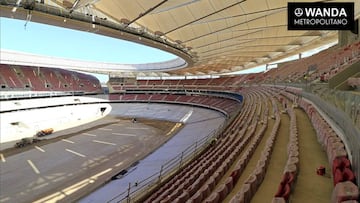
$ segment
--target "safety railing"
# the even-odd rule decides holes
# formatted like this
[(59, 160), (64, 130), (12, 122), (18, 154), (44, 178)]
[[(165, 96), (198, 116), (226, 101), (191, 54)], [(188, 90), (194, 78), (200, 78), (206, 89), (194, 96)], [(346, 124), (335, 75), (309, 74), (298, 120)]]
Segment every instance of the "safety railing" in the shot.
[[(360, 131), (360, 94), (356, 92), (342, 91), (331, 89), (326, 85), (322, 84), (310, 84), (312, 85), (307, 85), (302, 88), (301, 96), (309, 100), (323, 112), (325, 113), (327, 117), (331, 119), (338, 129), (341, 129), (342, 133), (341, 138), (346, 147), (348, 154), (349, 158), (352, 162), (353, 170), (356, 174), (357, 177), (360, 177)], [(277, 85), (275, 86), (288, 87), (292, 87), (289, 83), (285, 86), (281, 85)]]
[[(357, 175), (358, 178), (360, 174), (360, 144), (359, 146), (360, 140), (360, 131), (358, 127), (356, 127), (350, 117), (346, 113), (336, 106), (323, 99), (318, 96), (308, 92), (302, 92), (302, 96), (310, 100), (324, 112), (326, 112), (327, 116), (343, 131), (343, 136), (341, 138), (345, 145), (347, 149), (348, 154), (353, 166), (353, 170)], [(342, 99), (344, 103), (347, 100)], [(340, 92), (336, 94), (341, 94)]]
[(0, 100), (20, 99), (27, 99), (43, 97), (47, 97), (64, 96), (69, 96), (74, 95), (85, 94), (82, 92), (63, 92), (45, 91), (24, 91), (19, 89), (19, 91), (13, 90), (15, 91), (1, 91), (0, 94)]

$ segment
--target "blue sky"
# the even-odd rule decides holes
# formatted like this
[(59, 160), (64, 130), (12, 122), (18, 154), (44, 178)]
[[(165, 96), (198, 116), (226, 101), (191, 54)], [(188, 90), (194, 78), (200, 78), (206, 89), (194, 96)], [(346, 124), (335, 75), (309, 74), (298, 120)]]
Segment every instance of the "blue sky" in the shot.
[(41, 24), (29, 21), (25, 27), (25, 22), (26, 21), (0, 17), (1, 42), (1, 49), (13, 50), (18, 51), (42, 55), (52, 56), (90, 61), (121, 63), (128, 64), (157, 62), (164, 61), (176, 58), (176, 56), (159, 50), (134, 43), (86, 32), (82, 32), (74, 30)]

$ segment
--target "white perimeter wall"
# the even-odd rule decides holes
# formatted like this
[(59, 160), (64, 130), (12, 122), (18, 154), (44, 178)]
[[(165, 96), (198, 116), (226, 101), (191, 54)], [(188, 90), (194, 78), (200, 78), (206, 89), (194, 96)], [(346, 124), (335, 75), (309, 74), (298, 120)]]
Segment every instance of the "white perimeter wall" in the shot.
[[(11, 107), (8, 109), (12, 109), (15, 107), (8, 103), (20, 102), (20, 103), (25, 105), (19, 105), (22, 106), (41, 107), (50, 105), (67, 104), (67, 106), (63, 106), (37, 109), (22, 110), (0, 114), (0, 150), (13, 146), (19, 139), (26, 137), (32, 137), (40, 130), (49, 128), (53, 128), (54, 132), (66, 129), (94, 121), (103, 117), (109, 114), (112, 108), (109, 104), (105, 103), (82, 104), (79, 100), (89, 102), (102, 102), (107, 100), (81, 97), (78, 98), (74, 97), (66, 97), (64, 98), (55, 98), (56, 102), (54, 102), (53, 98), (36, 99), (36, 103), (32, 100), (21, 100), (0, 102), (1, 109), (2, 111), (7, 110), (2, 107)], [(105, 112), (101, 112), (101, 108), (106, 108)], [(77, 102), (73, 102), (75, 98)]]

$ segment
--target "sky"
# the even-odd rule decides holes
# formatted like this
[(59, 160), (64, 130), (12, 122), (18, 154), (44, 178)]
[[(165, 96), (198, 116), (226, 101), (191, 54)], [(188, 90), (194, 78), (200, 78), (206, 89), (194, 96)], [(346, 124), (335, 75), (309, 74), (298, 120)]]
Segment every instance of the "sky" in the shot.
[(128, 64), (133, 64), (158, 62), (175, 59), (176, 56), (160, 50), (135, 43), (91, 33), (74, 30), (31, 22), (26, 23), (26, 21), (0, 17), (0, 21), (1, 39), (0, 43), (1, 49), (11, 50), (42, 55), (90, 61), (105, 62)]

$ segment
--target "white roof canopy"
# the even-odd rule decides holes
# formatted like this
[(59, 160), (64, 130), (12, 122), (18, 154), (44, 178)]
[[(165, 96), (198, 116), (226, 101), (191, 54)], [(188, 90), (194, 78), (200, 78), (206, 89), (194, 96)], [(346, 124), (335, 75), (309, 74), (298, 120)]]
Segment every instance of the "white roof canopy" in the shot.
[[(165, 72), (171, 75), (221, 74), (237, 70), (250, 68), (319, 47), (337, 40), (337, 31), (287, 31), (287, 0), (150, 0), (45, 0), (44, 4), (35, 3), (32, 20), (76, 29), (89, 31), (89, 22), (97, 25), (96, 33), (129, 40), (162, 49), (177, 55), (187, 61), (187, 67), (182, 66), (175, 69), (157, 69), (153, 71)], [(21, 13), (21, 8), (15, 13), (10, 11), (16, 5), (16, 1), (9, 0), (5, 1), (1, 0), (1, 16), (25, 19), (26, 12)], [(333, 2), (355, 2), (355, 17), (360, 17), (360, 2), (353, 0), (334, 0)], [(301, 2), (319, 2), (312, 0), (301, 0)], [(65, 24), (63, 21), (64, 17), (69, 19)], [(20, 4), (31, 1), (23, 0)], [(54, 6), (57, 12), (51, 10)]]

